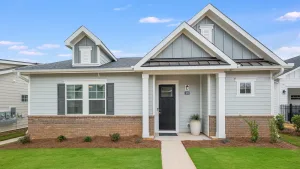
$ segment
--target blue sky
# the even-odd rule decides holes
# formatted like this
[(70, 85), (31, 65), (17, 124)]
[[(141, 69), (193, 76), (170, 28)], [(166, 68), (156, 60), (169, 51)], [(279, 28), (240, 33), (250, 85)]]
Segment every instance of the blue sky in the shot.
[(285, 59), (293, 56), (300, 55), (300, 0), (290, 0), (286, 1), (278, 0), (256, 0), (246, 1), (236, 0), (232, 1), (217, 0), (213, 1), (195, 0), (176, 1), (172, 0), (133, 1), (123, 0), (62, 0), (10, 0), (0, 2), (0, 21), (1, 25), (0, 32), (0, 58), (25, 61), (30, 61), (44, 63), (70, 59), (71, 50), (64, 46), (65, 39), (69, 36), (79, 27), (83, 25), (96, 34), (117, 57), (143, 56), (156, 45), (165, 37), (175, 29), (180, 22), (189, 20), (193, 16), (209, 3), (211, 3), (241, 26), (248, 32), (255, 37), (281, 57)]

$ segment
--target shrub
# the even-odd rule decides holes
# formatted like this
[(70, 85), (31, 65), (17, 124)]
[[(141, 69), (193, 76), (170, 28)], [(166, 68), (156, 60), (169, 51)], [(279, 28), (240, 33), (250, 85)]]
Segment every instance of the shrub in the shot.
[(135, 141), (136, 144), (138, 144), (142, 142), (144, 140), (141, 138), (137, 138)]
[(65, 141), (67, 138), (65, 136), (61, 135), (57, 137), (57, 140), (60, 142)]
[(226, 139), (221, 140), (222, 143), (225, 144), (230, 142), (230, 140), (226, 138)]
[(23, 144), (26, 144), (31, 142), (30, 136), (29, 135), (25, 135), (25, 136), (21, 138), (20, 137), (18, 141)]
[(92, 140), (93, 139), (89, 136), (87, 136), (84, 138), (84, 142), (91, 142)]
[(291, 120), (297, 132), (300, 132), (300, 115), (294, 115)]
[(255, 143), (255, 141), (256, 143), (259, 137), (258, 129), (258, 125), (256, 121), (255, 120), (251, 121), (249, 121), (245, 119), (244, 119), (246, 123), (247, 123), (250, 128), (251, 136), (251, 141)]
[(113, 142), (117, 142), (120, 138), (120, 134), (118, 133), (114, 133), (110, 135), (110, 137)]
[(276, 122), (275, 120), (278, 129), (282, 131), (283, 129), (284, 131), (284, 121), (285, 123), (284, 116), (281, 114), (280, 114), (275, 117)]
[(192, 116), (191, 114), (190, 120), (200, 120), (200, 115), (198, 114), (193, 114)]
[(278, 118), (273, 118), (269, 121), (270, 137), (270, 142), (273, 143), (277, 143), (279, 140), (278, 130), (277, 126), (278, 128), (276, 121), (277, 123), (276, 119)]

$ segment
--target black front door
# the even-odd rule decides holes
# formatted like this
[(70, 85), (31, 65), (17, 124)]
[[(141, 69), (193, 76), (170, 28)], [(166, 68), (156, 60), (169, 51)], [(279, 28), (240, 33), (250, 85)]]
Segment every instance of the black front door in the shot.
[(159, 130), (175, 130), (176, 128), (176, 116), (175, 109), (176, 105), (175, 90), (175, 85), (159, 85), (159, 126)]

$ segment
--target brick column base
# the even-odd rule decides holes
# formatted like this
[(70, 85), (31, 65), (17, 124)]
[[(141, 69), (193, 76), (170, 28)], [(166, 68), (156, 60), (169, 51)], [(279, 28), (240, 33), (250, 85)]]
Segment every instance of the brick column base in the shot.
[[(56, 115), (52, 116), (28, 116), (28, 131), (32, 139), (52, 138), (56, 138), (60, 135), (64, 135), (68, 138), (76, 137), (93, 136), (108, 136), (113, 133), (118, 133), (122, 136), (142, 135), (142, 116), (91, 116), (93, 115), (85, 116), (63, 116)], [(149, 123), (150, 135), (154, 136), (154, 116), (150, 116)]]

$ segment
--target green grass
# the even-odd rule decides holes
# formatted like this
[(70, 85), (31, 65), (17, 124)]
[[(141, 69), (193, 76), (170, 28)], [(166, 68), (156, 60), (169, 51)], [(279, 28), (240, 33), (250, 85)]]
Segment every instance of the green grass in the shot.
[(1, 168), (18, 169), (86, 169), (94, 169), (98, 168), (105, 169), (150, 169), (161, 169), (161, 160), (160, 149), (150, 149), (145, 148), (141, 149), (129, 149), (95, 148), (93, 149), (29, 149), (7, 150), (0, 150), (0, 160)]
[(274, 149), (276, 148), (252, 148), (247, 148), (188, 148), (187, 150), (193, 161), (198, 169), (284, 169), (299, 168), (300, 164), (300, 150)]
[(2, 136), (0, 136), (0, 141), (2, 141), (18, 137), (23, 136), (24, 136), (26, 131), (18, 130), (20, 131), (16, 131), (12, 133), (8, 133)]
[(282, 140), (289, 143), (294, 145), (300, 147), (300, 137), (298, 136), (293, 136), (285, 134), (280, 134), (281, 138), (281, 140)]

